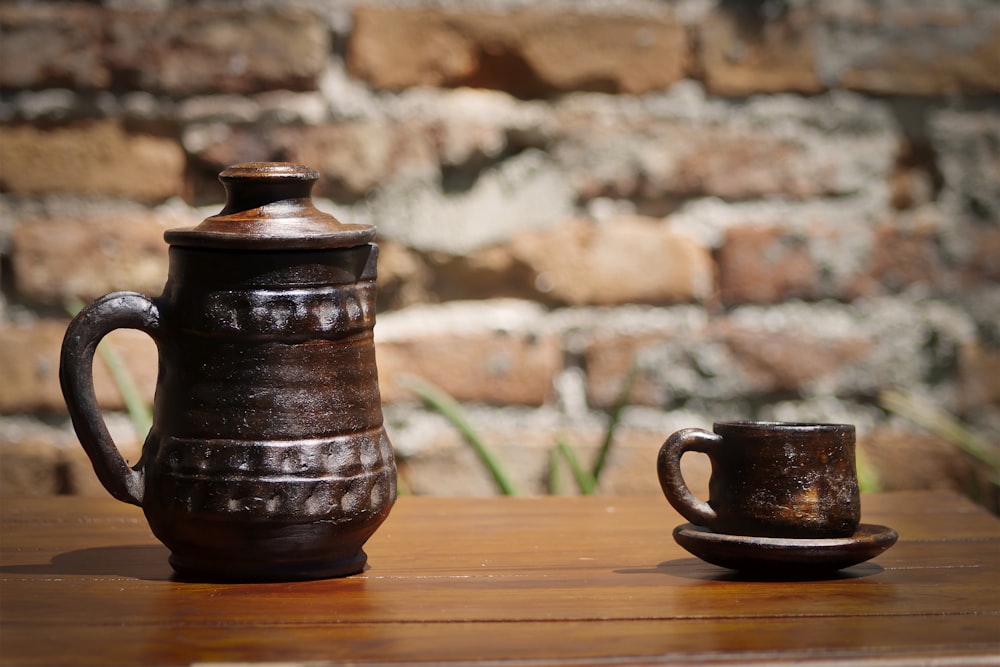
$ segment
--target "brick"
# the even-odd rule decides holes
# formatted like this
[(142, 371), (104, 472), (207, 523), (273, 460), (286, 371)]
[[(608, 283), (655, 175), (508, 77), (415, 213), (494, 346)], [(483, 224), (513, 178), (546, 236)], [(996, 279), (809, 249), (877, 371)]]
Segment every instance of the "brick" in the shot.
[(161, 293), (168, 271), (167, 245), (163, 239), (164, 225), (153, 213), (138, 211), (131, 215), (113, 213), (103, 216), (58, 216), (24, 220), (13, 230), (11, 260), (15, 290), (21, 298), (41, 303), (66, 304), (72, 297), (88, 301), (109, 292), (124, 290), (139, 291), (153, 297)]
[(433, 296), (442, 300), (453, 300), (507, 298), (546, 301), (548, 293), (538, 281), (538, 272), (530, 265), (515, 255), (511, 244), (499, 244), (466, 254), (428, 253), (426, 265), (430, 274), (428, 286)]
[(113, 11), (108, 16), (108, 61), (120, 83), (128, 87), (174, 95), (188, 95), (200, 93), (250, 93), (270, 89), (311, 90), (316, 88), (319, 75), (326, 63), (331, 47), (327, 26), (312, 13), (292, 10), (267, 10), (255, 11), (180, 5), (161, 12), (142, 9)]
[(46, 322), (23, 326), (9, 326), (0, 328), (0, 369), (5, 379), (0, 385), (0, 413), (14, 413), (22, 411), (51, 410), (61, 411), (65, 409), (58, 381), (59, 353), (66, 322)]
[(988, 94), (1000, 91), (1000, 14), (993, 7), (968, 11), (957, 8), (940, 8), (931, 3), (925, 7), (893, 9), (882, 12), (870, 12), (862, 8), (854, 11), (850, 5), (831, 11), (834, 15), (825, 25), (825, 48), (820, 57), (829, 84), (877, 94), (914, 95)]
[[(17, 497), (62, 494), (107, 497), (108, 493), (97, 479), (92, 464), (79, 442), (68, 420), (55, 424), (44, 423), (25, 416), (0, 417), (0, 497)], [(106, 423), (116, 446), (128, 465), (135, 465), (141, 454), (140, 441), (124, 414), (108, 413)]]
[(596, 113), (563, 112), (560, 118), (562, 140), (554, 148), (561, 161), (569, 166), (574, 185), (584, 199), (600, 197), (627, 198), (655, 203), (665, 201), (668, 206), (677, 199), (698, 196), (716, 196), (735, 201), (778, 195), (798, 199), (847, 194), (870, 188), (871, 180), (886, 177), (891, 166), (887, 134), (866, 131), (856, 135), (845, 134), (835, 138), (806, 123), (786, 124), (779, 127), (762, 118), (749, 120), (750, 109), (740, 109), (742, 117), (696, 120), (654, 119), (641, 122), (624, 117), (614, 124), (602, 121)]
[(583, 355), (587, 376), (587, 399), (592, 406), (605, 408), (612, 406), (621, 394), (626, 379), (634, 366), (637, 370), (629, 393), (628, 402), (632, 405), (650, 405), (658, 407), (666, 406), (679, 397), (676, 388), (669, 389), (657, 369), (649, 367), (664, 358), (676, 363), (678, 356), (672, 353), (681, 346), (675, 336), (669, 332), (644, 332), (640, 333), (617, 333), (598, 335), (588, 342)]
[(521, 32), (519, 51), (531, 71), (537, 72), (540, 79), (558, 91), (577, 90), (594, 90), (631, 94), (639, 94), (668, 87), (684, 76), (688, 67), (687, 58), (688, 43), (682, 25), (670, 14), (643, 16), (588, 15), (567, 12), (559, 14), (527, 14), (526, 18), (514, 23)]
[(692, 398), (699, 400), (728, 399), (741, 393), (744, 387), (730, 371), (732, 364), (724, 345), (720, 344), (703, 309), (697, 306), (675, 306), (671, 308), (639, 309), (623, 308), (610, 311), (591, 324), (585, 321), (575, 325), (570, 345), (581, 357), (586, 375), (586, 392), (589, 406), (605, 409), (619, 400), (629, 374), (634, 373), (627, 402), (632, 405), (648, 405), (658, 408), (679, 405)]
[(860, 333), (812, 331), (808, 323), (798, 327), (783, 326), (775, 329), (726, 317), (704, 323), (680, 321), (644, 330), (612, 330), (592, 334), (582, 348), (587, 377), (587, 394), (591, 406), (607, 407), (617, 399), (627, 373), (634, 367), (636, 374), (630, 397), (633, 404), (660, 407), (682, 404), (688, 401), (716, 401), (751, 400), (756, 397), (794, 393), (811, 394), (818, 387), (826, 387), (868, 360), (875, 345)]
[(329, 33), (324, 23), (312, 13), (295, 10), (246, 11), (234, 9), (186, 6), (171, 6), (167, 12), (144, 9), (104, 9), (81, 3), (55, 3), (47, 5), (5, 5), (0, 8), (0, 26), (5, 34), (0, 49), (4, 66), (0, 72), (0, 86), (18, 88), (68, 87), (105, 89), (113, 87), (176, 95), (207, 93), (249, 93), (275, 89), (315, 90), (331, 49)]
[(341, 123), (307, 126), (264, 127), (252, 125), (231, 128), (217, 140), (200, 145), (192, 153), (204, 166), (208, 179), (202, 186), (207, 192), (221, 192), (215, 175), (229, 165), (257, 161), (287, 161), (306, 164), (320, 172), (320, 178), (313, 190), (315, 196), (328, 197), (339, 202), (350, 203), (371, 194), (375, 189), (413, 180), (430, 181), (439, 179), (439, 159), (431, 132), (427, 127), (413, 123), (350, 121)]
[(761, 5), (731, 3), (708, 14), (699, 27), (699, 65), (707, 89), (714, 94), (729, 96), (743, 96), (761, 93), (790, 92), (816, 93), (824, 89), (816, 64), (816, 22), (814, 13), (805, 8), (791, 7), (779, 16), (766, 18), (757, 14)]
[(944, 264), (939, 253), (940, 235), (934, 220), (909, 219), (905, 216), (898, 216), (875, 227), (872, 237), (870, 255), (861, 267), (861, 271), (843, 286), (842, 293), (851, 298), (863, 297), (881, 293), (896, 293), (908, 287), (919, 285), (940, 291), (946, 289), (950, 280), (949, 270)]
[(817, 267), (808, 248), (807, 239), (801, 234), (780, 226), (747, 226), (728, 230), (717, 254), (720, 297), (725, 304), (754, 303), (778, 303), (792, 298), (814, 299), (819, 293), (819, 277)]
[(102, 47), (103, 39), (102, 12), (98, 7), (80, 2), (64, 3), (5, 3), (0, 6), (0, 70), (0, 89), (35, 89), (65, 87), (83, 89), (97, 89), (106, 87), (112, 78), (103, 60)]
[(563, 364), (560, 340), (556, 336), (496, 331), (458, 335), (443, 334), (427, 336), (415, 336), (406, 340), (382, 341), (375, 347), (383, 401), (390, 402), (413, 399), (413, 395), (399, 383), (407, 376), (415, 376), (433, 383), (459, 401), (496, 404), (541, 405), (552, 397), (552, 380)]
[(39, 437), (23, 437), (15, 440), (0, 439), (0, 497), (26, 497), (51, 495), (67, 491), (60, 449), (55, 443)]
[(733, 372), (742, 376), (748, 394), (762, 394), (805, 391), (813, 384), (865, 359), (872, 350), (872, 343), (859, 337), (830, 337), (799, 331), (769, 331), (723, 325), (717, 335), (731, 353), (734, 363)]
[[(889, 425), (884, 425), (858, 433), (858, 449), (864, 452), (865, 459), (876, 471), (881, 488), (886, 491), (921, 489), (952, 490), (965, 494), (971, 494), (976, 477), (986, 478), (986, 470), (970, 458), (961, 454), (955, 446), (935, 436), (919, 430)], [(982, 483), (982, 488), (988, 488), (988, 484)]]
[(943, 188), (938, 197), (941, 204), (957, 219), (974, 223), (970, 230), (996, 228), (1000, 215), (1000, 114), (996, 110), (960, 111), (942, 109), (930, 115), (929, 122), (932, 148), (943, 179)]
[(685, 233), (675, 231), (666, 223), (651, 218), (619, 216), (601, 224), (580, 220), (570, 221), (548, 232), (536, 232), (519, 236), (512, 240), (510, 250), (513, 260), (530, 267), (535, 276), (534, 282), (543, 299), (571, 305), (609, 305), (629, 303), (674, 303), (706, 300), (714, 290), (713, 262), (707, 248)]
[(347, 63), (351, 74), (381, 88), (398, 89), (422, 85), (449, 87), (464, 86), (504, 90), (520, 97), (535, 97), (573, 90), (638, 93), (665, 88), (684, 76), (687, 66), (687, 39), (681, 23), (670, 13), (640, 16), (606, 13), (558, 12), (527, 9), (498, 12), (452, 8), (368, 6), (362, 5), (354, 10), (354, 26), (348, 46)]
[(713, 262), (708, 249), (689, 235), (674, 230), (660, 220), (638, 216), (620, 216), (603, 223), (574, 218), (546, 231), (527, 232), (516, 236), (509, 241), (464, 255), (433, 255), (426, 266), (433, 272), (431, 288), (442, 299), (518, 298), (538, 301), (553, 305), (611, 305), (631, 303), (664, 304), (707, 300), (714, 292)]
[(430, 271), (423, 259), (404, 245), (388, 240), (379, 240), (378, 277), (378, 291), (377, 300), (379, 312), (395, 309), (433, 300), (430, 291)]
[(820, 194), (826, 185), (821, 178), (808, 184), (803, 176), (809, 172), (816, 173), (816, 166), (808, 163), (809, 157), (805, 143), (793, 139), (741, 131), (734, 128), (691, 128), (688, 141), (683, 143), (671, 176), (673, 191), (680, 194), (695, 194), (702, 193), (741, 199), (773, 193), (785, 193), (793, 196), (804, 197)]
[(1000, 282), (1000, 228), (990, 229), (973, 228), (969, 227), (964, 233), (970, 247), (967, 255), (962, 259), (961, 264), (958, 268), (958, 274), (961, 284), (965, 287), (973, 287), (994, 285)]
[(428, 132), (422, 127), (400, 122), (390, 123), (351, 122), (342, 124), (322, 126), (278, 133), (278, 140), (289, 160), (311, 166), (319, 171), (322, 176), (315, 189), (316, 194), (342, 201), (354, 201), (381, 187), (414, 180), (423, 181), (437, 179), (439, 172), (438, 157)]
[[(826, 298), (848, 300), (897, 293), (917, 285), (938, 293), (949, 293), (955, 286), (955, 273), (945, 264), (940, 252), (941, 238), (939, 217), (929, 209), (890, 214), (865, 225), (850, 224), (832, 225), (830, 220), (818, 218), (795, 224), (768, 224), (765, 216), (727, 230), (717, 254), (720, 296), (724, 304), (735, 305), (748, 303), (775, 304), (794, 299), (815, 300)], [(976, 270), (970, 258), (970, 276)]]
[(963, 413), (1000, 408), (1000, 347), (986, 345), (976, 342), (970, 342), (962, 346), (959, 351), (958, 368), (958, 402)]
[[(92, 463), (74, 435), (69, 444), (61, 453), (62, 465), (65, 471), (67, 491), (75, 495), (90, 497), (108, 497), (108, 492), (100, 482), (94, 471)], [(134, 466), (139, 461), (142, 451), (142, 442), (125, 416), (119, 413), (106, 414), (106, 421), (114, 443), (122, 457), (129, 466)]]
[(47, 128), (41, 128), (24, 125), (0, 125), (0, 189), (18, 194), (72, 193), (99, 196), (118, 196), (156, 202), (183, 192), (185, 157), (179, 144), (172, 139), (126, 131), (118, 122), (109, 120)]
[[(65, 412), (65, 405), (58, 379), (59, 360), (62, 341), (68, 322), (48, 320), (22, 325), (11, 325), (0, 327), (0, 375), (5, 379), (0, 385), (0, 414), (46, 411)], [(157, 357), (153, 343), (145, 334), (130, 330), (113, 331), (107, 338), (118, 352), (146, 400), (151, 404), (157, 371)], [(104, 365), (97, 356), (93, 369), (96, 397), (101, 408), (122, 409), (123, 402)]]

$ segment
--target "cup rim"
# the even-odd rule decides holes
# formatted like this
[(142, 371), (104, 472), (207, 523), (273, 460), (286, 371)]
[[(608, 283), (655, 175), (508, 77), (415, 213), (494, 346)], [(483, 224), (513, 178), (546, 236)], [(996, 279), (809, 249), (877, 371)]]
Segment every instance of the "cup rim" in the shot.
[(758, 420), (735, 420), (715, 422), (712, 430), (725, 429), (758, 430), (771, 432), (778, 431), (803, 433), (810, 432), (852, 432), (856, 430), (854, 424), (840, 423), (810, 422), (793, 422)]

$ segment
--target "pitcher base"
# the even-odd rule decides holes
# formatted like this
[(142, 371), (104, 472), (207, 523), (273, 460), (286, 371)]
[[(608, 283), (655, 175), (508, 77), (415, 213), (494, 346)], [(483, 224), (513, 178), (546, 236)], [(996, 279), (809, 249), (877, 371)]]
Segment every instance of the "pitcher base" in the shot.
[(172, 554), (168, 560), (178, 579), (189, 581), (232, 582), (262, 582), (297, 581), (336, 578), (352, 575), (364, 571), (368, 557), (362, 549), (355, 554), (347, 558), (325, 561), (302, 563), (272, 563), (222, 562), (214, 560), (205, 560)]

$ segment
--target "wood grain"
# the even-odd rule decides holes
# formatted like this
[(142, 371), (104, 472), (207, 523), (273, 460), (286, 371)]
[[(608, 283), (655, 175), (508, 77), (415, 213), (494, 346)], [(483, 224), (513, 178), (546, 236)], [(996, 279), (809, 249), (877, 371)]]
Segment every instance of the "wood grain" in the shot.
[(722, 663), (841, 661), (900, 663), (932, 656), (942, 664), (971, 664), (1000, 654), (1000, 521), (953, 493), (904, 493), (865, 496), (863, 522), (891, 525), (901, 534), (899, 543), (876, 559), (816, 581), (754, 581), (695, 559), (673, 542), (670, 530), (682, 521), (660, 497), (525, 498), (403, 498), (368, 546), (370, 569), (352, 578), (309, 582), (229, 585), (175, 581), (167, 562), (167, 551), (151, 535), (140, 510), (108, 499), (7, 499), (0, 514), (0, 663), (7, 665), (77, 665), (188, 664), (211, 661), (380, 662), (512, 660), (516, 661)]

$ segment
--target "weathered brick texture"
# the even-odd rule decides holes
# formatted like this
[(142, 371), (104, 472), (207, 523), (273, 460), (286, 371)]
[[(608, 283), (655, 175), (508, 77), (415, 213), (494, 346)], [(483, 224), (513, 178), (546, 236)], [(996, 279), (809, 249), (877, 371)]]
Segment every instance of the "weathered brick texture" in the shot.
[[(0, 329), (0, 368), (4, 369), (4, 382), (0, 383), (0, 414), (11, 414), (23, 412), (64, 412), (65, 405), (59, 385), (58, 373), (61, 347), (68, 320), (46, 320), (22, 325), (6, 325)], [(146, 400), (151, 402), (157, 373), (157, 357), (153, 343), (145, 334), (129, 330), (120, 330), (110, 335), (107, 340), (121, 358)], [(92, 370), (98, 404), (107, 409), (120, 409), (124, 406), (120, 391), (113, 382), (104, 364), (98, 355)]]
[(992, 3), (970, 3), (970, 7), (950, 6), (897, 4), (882, 9), (877, 3), (842, 4), (830, 3), (825, 39), (824, 70), (830, 81), (848, 88), (881, 94), (909, 95), (974, 94), (997, 93), (1000, 89), (1000, 10)]
[(531, 9), (491, 12), (468, 8), (361, 6), (354, 11), (354, 26), (348, 48), (347, 64), (353, 74), (380, 87), (396, 89), (422, 85), (483, 87), (505, 90), (517, 96), (536, 97), (564, 91), (583, 90), (629, 93), (639, 93), (665, 88), (682, 77), (687, 69), (688, 45), (685, 29), (669, 11), (646, 16)]
[(1000, 346), (990, 346), (980, 343), (968, 343), (961, 348), (959, 355), (959, 387), (958, 400), (963, 411), (970, 413), (981, 411), (987, 411), (1000, 404)]
[(832, 336), (798, 328), (777, 331), (745, 326), (724, 319), (693, 330), (676, 331), (669, 328), (643, 332), (596, 336), (587, 347), (585, 359), (589, 382), (588, 395), (595, 405), (611, 406), (616, 399), (625, 378), (633, 367), (638, 373), (630, 399), (635, 403), (656, 406), (680, 405), (693, 399), (748, 400), (772, 394), (811, 394), (815, 386), (830, 383), (843, 384), (842, 376), (851, 368), (867, 361), (874, 342), (865, 339), (861, 333)]
[[(815, 198), (859, 193), (870, 187), (873, 179), (884, 179), (892, 165), (891, 154), (896, 144), (884, 109), (853, 97), (839, 95), (817, 100), (761, 99), (721, 104), (703, 100), (696, 94), (667, 101), (643, 115), (640, 109), (624, 103), (609, 109), (597, 99), (566, 104), (559, 109), (559, 140), (554, 150), (569, 164), (576, 187), (584, 196), (655, 200), (713, 196), (738, 200), (770, 197)], [(836, 136), (827, 129), (832, 122), (844, 127)]]
[(20, 124), (8, 124), (0, 127), (0, 188), (7, 192), (22, 195), (38, 195), (52, 193), (71, 193), (92, 196), (119, 197), (149, 202), (161, 200), (178, 195), (183, 191), (185, 156), (178, 142), (169, 138), (132, 132), (113, 119), (56, 127), (38, 127)]
[(757, 15), (761, 5), (749, 3), (732, 3), (710, 13), (704, 21), (698, 33), (701, 66), (706, 86), (713, 93), (736, 96), (788, 91), (814, 93), (825, 89), (818, 66), (820, 29), (815, 12), (806, 6), (796, 6), (773, 18)]
[[(553, 398), (553, 379), (563, 365), (561, 342), (557, 336), (540, 332), (530, 326), (530, 321), (538, 321), (534, 311), (515, 307), (506, 315), (501, 311), (496, 314), (469, 304), (425, 311), (419, 309), (383, 318), (377, 338), (376, 353), (383, 399), (390, 402), (414, 398), (405, 385), (408, 377), (422, 378), (438, 386), (460, 401), (498, 404), (541, 405)], [(511, 328), (509, 318), (515, 318), (517, 325)]]
[(756, 303), (779, 303), (792, 299), (816, 300), (826, 298), (849, 300), (899, 292), (914, 288), (933, 290), (943, 294), (957, 292), (965, 285), (984, 282), (981, 276), (972, 279), (972, 274), (980, 272), (981, 249), (960, 263), (948, 258), (941, 248), (945, 232), (944, 223), (937, 215), (917, 214), (894, 214), (879, 220), (847, 220), (835, 226), (819, 221), (809, 224), (750, 224), (728, 229), (718, 252), (719, 288), (722, 301), (727, 304)]
[(42, 303), (65, 305), (75, 298), (89, 301), (108, 292), (124, 290), (140, 291), (152, 296), (158, 296), (164, 284), (167, 270), (167, 247), (163, 240), (164, 224), (155, 216), (140, 210), (117, 214), (76, 216), (62, 215), (24, 220), (16, 227), (12, 235), (13, 267), (18, 292), (25, 298)]
[(250, 12), (211, 5), (165, 7), (161, 9), (95, 6), (81, 2), (6, 4), (0, 6), (0, 29), (4, 34), (0, 51), (4, 65), (0, 70), (0, 87), (36, 89), (66, 86), (85, 89), (135, 89), (172, 95), (227, 92), (246, 93), (277, 88), (297, 90), (314, 88), (330, 51), (329, 32), (316, 15), (287, 8)]
[(565, 305), (610, 305), (640, 302), (659, 304), (707, 300), (713, 293), (713, 267), (709, 250), (689, 236), (675, 231), (661, 221), (647, 218), (621, 216), (599, 224), (578, 220), (567, 221), (550, 230), (519, 235), (505, 246), (489, 248), (470, 257), (470, 263), (479, 269), (479, 277), (474, 283), (482, 285), (480, 294), (490, 292), (490, 285), (509, 287), (520, 279), (522, 291), (497, 296), (514, 296)]
[(416, 376), (435, 383), (459, 401), (540, 405), (551, 399), (553, 378), (562, 360), (557, 339), (549, 338), (538, 340), (535, 336), (494, 333), (464, 336), (435, 335), (431, 338), (383, 343), (378, 349), (381, 384), (387, 402), (397, 401), (412, 396), (400, 383), (408, 376)]
[[(54, 1), (0, 4), (0, 494), (101, 492), (68, 422), (57, 380), (59, 349), (71, 301), (121, 289), (159, 295), (166, 277), (165, 229), (191, 225), (220, 210), (224, 196), (217, 172), (240, 161), (295, 161), (317, 168), (316, 204), (345, 222), (374, 223), (381, 248), (376, 347), (383, 404), (404, 477), (417, 493), (494, 493), (488, 476), (454, 430), (407, 389), (407, 377), (428, 379), (458, 399), (526, 492), (546, 492), (555, 440), (568, 439), (589, 461), (630, 373), (634, 379), (602, 492), (655, 492), (654, 454), (669, 431), (727, 418), (857, 423), (863, 458), (889, 489), (946, 486), (1000, 501), (981, 464), (890, 410), (881, 397), (892, 388), (945, 409), (995, 448), (1000, 421), (1000, 112), (1000, 10), (992, 0), (757, 2), (622, 0), (613, 3), (501, 0), (378, 2), (100, 2)], [(150, 401), (158, 369), (154, 344), (136, 331), (111, 336)], [(129, 432), (117, 391), (99, 360), (94, 366), (98, 399), (130, 461), (137, 457), (139, 438)], [(692, 474), (704, 485), (708, 467), (695, 458)], [(566, 469), (556, 469), (566, 493), (575, 488)]]
[(62, 87), (82, 89), (101, 89), (110, 85), (112, 76), (104, 60), (103, 48), (104, 22), (105, 15), (100, 7), (83, 3), (44, 4), (39, 3), (4, 3), (0, 8), (0, 71), (0, 88), (31, 89), (50, 87)]

